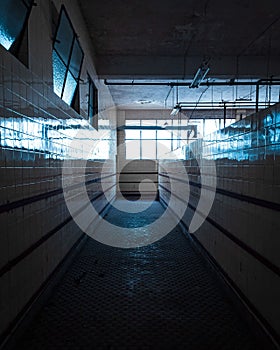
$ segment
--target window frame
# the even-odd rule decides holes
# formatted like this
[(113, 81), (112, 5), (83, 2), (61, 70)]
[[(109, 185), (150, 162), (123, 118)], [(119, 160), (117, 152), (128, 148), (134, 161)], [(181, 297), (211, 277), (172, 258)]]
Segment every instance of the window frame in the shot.
[[(139, 138), (127, 138), (126, 135), (126, 130), (130, 129), (129, 125), (124, 126), (125, 136), (125, 144), (127, 147), (127, 141), (139, 141), (139, 146), (140, 148), (139, 153), (140, 157), (138, 158), (127, 158), (127, 156), (126, 155), (126, 159), (143, 160), (148, 160), (146, 159), (154, 160), (158, 160), (159, 158), (158, 154), (159, 156), (158, 142), (164, 139), (162, 139), (158, 139), (158, 131), (161, 129), (158, 129), (158, 119), (154, 119), (155, 125), (154, 125), (149, 126), (150, 125), (143, 125), (147, 121), (144, 119), (139, 119), (141, 120), (136, 120), (140, 122), (139, 126), (133, 126), (134, 131), (135, 130), (139, 130), (140, 134)], [(143, 157), (143, 141), (155, 142), (155, 158), (149, 158)], [(143, 137), (143, 131), (145, 131), (146, 130), (151, 130), (155, 131), (155, 137), (153, 138), (147, 138)], [(172, 140), (173, 133), (174, 132), (170, 131), (170, 137), (169, 139), (165, 139), (163, 140), (169, 140), (171, 144), (171, 148), (173, 143)], [(127, 154), (126, 150), (124, 154)], [(172, 151), (173, 149), (169, 150)], [(147, 127), (147, 129), (144, 128)]]
[[(158, 144), (162, 142), (166, 141), (170, 142), (170, 153), (181, 147), (185, 143), (192, 139), (197, 139), (198, 132), (197, 131), (197, 125), (181, 125), (181, 121), (178, 125), (174, 123), (174, 119), (167, 119), (170, 125), (163, 128), (159, 125), (166, 119), (153, 119), (154, 124), (147, 125), (146, 119), (133, 120), (127, 119), (123, 128), (125, 135), (124, 134), (125, 144), (125, 156), (127, 160), (132, 159), (142, 160), (147, 159), (157, 160), (161, 158), (162, 153)], [(127, 158), (127, 153), (126, 149), (128, 141), (139, 141), (140, 151), (139, 149), (140, 158)], [(142, 149), (143, 141), (155, 141), (155, 146), (156, 158), (149, 158), (143, 157), (143, 151)], [(155, 138), (147, 138), (143, 137), (143, 130), (155, 130)], [(140, 136), (136, 138), (128, 137), (126, 131), (131, 130), (139, 131)], [(159, 132), (168, 131), (171, 137), (165, 138), (159, 137)], [(182, 137), (182, 130), (184, 133), (188, 137)], [(194, 131), (194, 136), (190, 138), (191, 132)], [(182, 129), (177, 132), (175, 131), (178, 127)], [(133, 125), (136, 121), (137, 121), (137, 125)], [(128, 125), (131, 123), (132, 125)]]
[[(63, 101), (79, 112), (76, 103), (78, 98), (79, 102), (79, 83), (83, 64), (84, 58), (84, 52), (80, 43), (76, 32), (67, 11), (65, 6), (62, 4), (58, 19), (54, 37), (53, 40), (53, 45), (52, 49), (56, 54), (66, 69), (64, 75), (63, 85), (61, 91), (60, 95), (57, 94)], [(57, 39), (58, 32), (61, 24), (61, 19), (64, 14), (68, 21), (73, 33), (73, 38), (71, 44), (70, 51), (67, 60), (67, 64), (61, 55), (55, 47), (56, 43), (58, 42)], [(74, 47), (76, 40), (82, 53), (82, 57), (79, 69), (78, 77), (76, 79), (70, 69), (71, 61)], [(72, 100), (70, 104), (63, 99), (66, 84), (67, 80), (68, 74), (70, 74), (76, 82), (77, 84), (73, 93)]]
[[(33, 6), (36, 6), (34, 2), (34, 0), (30, 2), (29, 6), (24, 0), (20, 0), (26, 8), (25, 18), (24, 18), (23, 22), (22, 27), (15, 39), (9, 48), (8, 50), (4, 45), (0, 44), (3, 47), (13, 55), (19, 60), (27, 67), (28, 67), (29, 63), (28, 40), (28, 23), (30, 15), (32, 11)], [(27, 52), (22, 52), (23, 50), (23, 45), (25, 46), (25, 51)]]
[[(91, 125), (97, 130), (98, 130), (98, 114), (99, 106), (98, 107), (99, 98), (98, 100), (99, 91), (90, 75), (88, 73), (88, 118)], [(91, 97), (91, 87), (93, 92)]]

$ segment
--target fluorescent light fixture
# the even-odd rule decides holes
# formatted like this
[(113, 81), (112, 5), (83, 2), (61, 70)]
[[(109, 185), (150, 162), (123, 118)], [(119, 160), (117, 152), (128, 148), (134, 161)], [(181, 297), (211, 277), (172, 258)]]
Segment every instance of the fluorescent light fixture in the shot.
[(189, 87), (192, 88), (198, 88), (201, 82), (202, 82), (209, 71), (211, 69), (208, 66), (204, 65), (199, 67), (191, 84)]
[(170, 115), (171, 116), (177, 116), (180, 111), (181, 108), (180, 105), (176, 105), (173, 109)]

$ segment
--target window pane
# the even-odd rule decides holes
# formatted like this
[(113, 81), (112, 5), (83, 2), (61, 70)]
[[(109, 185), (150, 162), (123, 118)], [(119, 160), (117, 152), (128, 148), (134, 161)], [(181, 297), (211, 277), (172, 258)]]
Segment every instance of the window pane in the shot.
[(77, 84), (77, 83), (73, 76), (72, 76), (70, 72), (68, 72), (66, 81), (64, 90), (62, 99), (67, 103), (70, 105), (71, 105), (74, 95)]
[(140, 139), (140, 130), (125, 130), (126, 138), (127, 139)]
[(156, 131), (154, 130), (142, 130), (142, 139), (155, 139), (156, 137)]
[(163, 124), (167, 127), (168, 127), (172, 126), (175, 121), (176, 120), (169, 119), (165, 119), (167, 120), (164, 120)]
[(53, 53), (53, 77), (54, 91), (60, 98), (62, 93), (64, 81), (66, 73), (66, 68), (65, 66), (58, 56), (54, 50)]
[(75, 39), (73, 50), (70, 63), (70, 68), (69, 68), (71, 72), (76, 79), (78, 79), (81, 66), (83, 57), (83, 53), (79, 44), (77, 40)]
[(27, 16), (28, 9), (25, 4), (21, 1), (17, 0), (1, 0), (0, 5), (0, 44), (9, 50), (12, 45), (15, 41), (21, 32)]
[(189, 130), (181, 130), (179, 134), (179, 138), (184, 139), (188, 139), (189, 134), (190, 136), (191, 130), (192, 129), (187, 129)]
[(142, 140), (142, 159), (156, 159), (156, 141), (154, 140)]
[(164, 158), (166, 153), (172, 152), (171, 151), (171, 140), (158, 140), (157, 145), (157, 154), (158, 158)]
[(170, 131), (164, 130), (158, 130), (157, 133), (157, 138), (160, 139), (171, 139), (172, 137), (172, 133)]
[(215, 131), (219, 129), (219, 119), (205, 119), (205, 135), (208, 135)]
[(200, 120), (196, 119), (198, 120), (193, 120), (189, 121), (189, 124), (187, 125), (196, 125), (197, 127), (197, 137), (202, 137), (203, 133), (203, 120)]
[(177, 138), (180, 137), (181, 127), (181, 122), (180, 122), (177, 120), (173, 120), (173, 128), (174, 126), (173, 133), (173, 138)]
[[(225, 126), (227, 126), (232, 124), (236, 122), (236, 120), (234, 119), (226, 119), (226, 123)], [(224, 121), (221, 121), (221, 127), (223, 127), (224, 125)]]
[(182, 146), (187, 144), (188, 142), (188, 140), (186, 139), (176, 138), (178, 139), (174, 139), (173, 142), (173, 151), (177, 149), (178, 148), (182, 147)]
[(126, 146), (126, 159), (140, 159), (140, 141), (138, 140), (130, 141), (130, 140), (125, 142)]
[(125, 125), (130, 126), (140, 126), (140, 121), (138, 120), (126, 120), (125, 123)]
[(66, 65), (67, 65), (73, 40), (74, 35), (73, 30), (67, 17), (65, 13), (65, 11), (62, 11), (58, 30), (56, 38), (54, 47), (57, 51)]
[(103, 140), (98, 142), (94, 150), (93, 158), (96, 159), (107, 159), (109, 158), (110, 148), (110, 142), (105, 140)]
[(142, 120), (142, 126), (156, 126), (157, 124), (157, 120)]
[(89, 75), (88, 77), (89, 87), (88, 107), (88, 115), (91, 119), (94, 115), (94, 124), (93, 122), (95, 128), (98, 128), (98, 91)]
[[(60, 19), (59, 25), (54, 45), (53, 58), (54, 91), (67, 103), (71, 106), (76, 89), (83, 57), (83, 52), (80, 46), (73, 28), (67, 15), (64, 9), (62, 9)], [(92, 114), (92, 109), (89, 109), (89, 114)], [(77, 108), (76, 103), (74, 108)], [(71, 54), (71, 60), (69, 59)]]

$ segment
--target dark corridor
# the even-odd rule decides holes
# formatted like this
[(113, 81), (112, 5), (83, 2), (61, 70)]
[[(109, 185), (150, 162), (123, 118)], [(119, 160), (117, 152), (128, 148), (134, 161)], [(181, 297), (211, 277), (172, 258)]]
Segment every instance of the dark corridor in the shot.
[[(165, 237), (152, 245), (135, 249), (118, 249), (101, 244), (90, 238), (69, 269), (49, 300), (34, 320), (22, 339), (18, 343), (16, 349), (53, 349), (196, 349), (239, 349), (261, 349), (252, 331), (242, 318), (226, 295), (220, 283), (208, 264), (194, 248), (178, 226)], [(136, 220), (131, 215), (119, 217), (118, 211), (112, 208), (107, 215), (111, 221), (121, 221), (131, 226), (130, 220)], [(164, 209), (159, 202), (154, 202), (150, 209), (150, 215), (146, 215), (147, 221), (151, 215), (160, 215)]]

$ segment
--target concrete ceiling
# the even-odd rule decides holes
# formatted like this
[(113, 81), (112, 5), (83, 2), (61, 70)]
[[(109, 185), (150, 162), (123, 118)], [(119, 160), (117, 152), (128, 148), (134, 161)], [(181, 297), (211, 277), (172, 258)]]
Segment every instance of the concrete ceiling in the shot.
[(248, 77), (261, 76), (273, 75), (280, 75), (279, 63), (280, 51), (279, 33), (280, 29), (280, 0), (204, 0), (200, 1), (196, 0), (105, 0), (101, 1), (83, 0), (78, 0), (90, 34), (97, 56), (97, 70), (101, 77), (108, 78), (118, 77), (137, 78), (152, 78), (156, 77), (181, 79), (192, 77), (197, 68), (205, 57), (210, 58), (211, 75), (215, 77), (239, 75)]
[[(126, 0), (105, 0), (101, 1), (83, 0), (78, 0), (83, 15), (96, 53), (96, 66), (99, 77), (106, 79), (191, 79), (201, 64), (205, 59), (209, 60), (210, 71), (207, 77), (211, 79), (232, 78), (244, 78), (248, 79), (274, 77), (280, 77), (280, 0), (233, 0), (229, 1), (213, 0)], [(117, 104), (140, 106), (148, 101), (155, 106), (162, 106), (170, 88), (166, 87), (114, 87), (110, 89)], [(224, 92), (224, 99), (232, 99), (232, 87), (224, 89), (215, 89), (215, 95), (219, 101)], [(187, 96), (194, 102), (201, 95), (201, 90), (188, 89)], [(242, 88), (236, 98), (246, 95), (248, 88)], [(209, 88), (204, 97), (208, 99), (214, 96)]]

